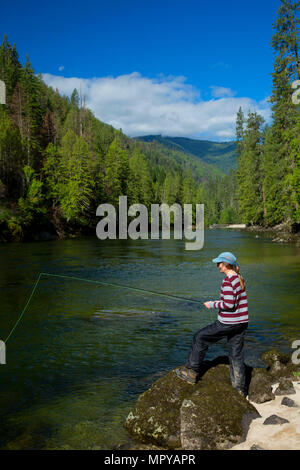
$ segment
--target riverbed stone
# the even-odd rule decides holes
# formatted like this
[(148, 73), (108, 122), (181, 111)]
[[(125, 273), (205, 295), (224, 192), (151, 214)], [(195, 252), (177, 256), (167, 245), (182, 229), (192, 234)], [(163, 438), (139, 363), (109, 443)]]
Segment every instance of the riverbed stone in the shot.
[(254, 406), (235, 390), (231, 387), (229, 367), (224, 358), (218, 358), (213, 361), (205, 361), (200, 380), (196, 385), (192, 385), (177, 377), (174, 369), (159, 379), (145, 392), (140, 396), (134, 408), (128, 415), (124, 424), (129, 433), (142, 442), (149, 443), (171, 449), (226, 449), (241, 442), (245, 439), (251, 421), (260, 416)]
[(294, 389), (293, 382), (288, 378), (283, 377), (279, 379), (279, 384), (274, 393), (275, 393), (275, 396), (296, 394), (295, 387)]
[(293, 400), (288, 397), (284, 397), (281, 402), (281, 406), (282, 405), (289, 407), (297, 407), (297, 404), (293, 401), (295, 400)]
[(289, 423), (290, 422), (286, 419), (274, 414), (265, 419), (265, 420), (263, 423), (263, 425), (281, 425), (287, 423)]
[(252, 374), (251, 382), (250, 383), (248, 395), (251, 402), (259, 404), (272, 400), (276, 397), (272, 391), (272, 387), (273, 377), (264, 369), (253, 369)]
[(254, 444), (252, 445), (250, 450), (266, 450), (264, 449), (258, 445), (256, 444)]

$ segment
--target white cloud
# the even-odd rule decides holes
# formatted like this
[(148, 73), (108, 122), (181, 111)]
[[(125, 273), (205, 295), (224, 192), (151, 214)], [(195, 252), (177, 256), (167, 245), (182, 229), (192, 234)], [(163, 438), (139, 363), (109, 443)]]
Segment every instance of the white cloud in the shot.
[(144, 77), (136, 72), (130, 74), (113, 77), (103, 77), (87, 79), (73, 78), (43, 74), (44, 81), (62, 94), (70, 96), (74, 88), (86, 96), (86, 104), (100, 120), (124, 131), (128, 136), (137, 136), (149, 134), (156, 134), (192, 137), (215, 140), (232, 140), (235, 136), (235, 128), (236, 114), (240, 106), (246, 115), (249, 110), (256, 111), (266, 119), (270, 120), (270, 107), (266, 100), (258, 102), (246, 97), (235, 97), (233, 91), (228, 88), (212, 86), (212, 99), (208, 100), (201, 99), (199, 90), (187, 83), (185, 77), (167, 77), (161, 76), (155, 79)]
[(237, 93), (229, 88), (228, 88), (217, 86), (210, 86), (211, 90), (211, 95), (216, 98), (227, 97), (231, 97), (235, 95)]
[(59, 68), (59, 71), (63, 71), (65, 67), (63, 66), (59, 66), (58, 70)]

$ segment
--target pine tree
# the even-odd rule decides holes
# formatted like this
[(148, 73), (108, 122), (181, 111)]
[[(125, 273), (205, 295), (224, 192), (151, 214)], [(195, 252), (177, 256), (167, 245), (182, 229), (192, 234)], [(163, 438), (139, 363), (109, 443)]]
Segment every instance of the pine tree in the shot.
[(77, 109), (79, 106), (79, 95), (77, 89), (75, 88), (72, 93), (71, 98), (71, 103), (73, 107), (74, 105)]
[(25, 102), (23, 107), (24, 119), (23, 118), (24, 126), (24, 143), (26, 148), (27, 158), (27, 165), (37, 169), (39, 164), (38, 161), (38, 155), (41, 150), (41, 137), (40, 130), (43, 124), (43, 114), (40, 97), (42, 88), (40, 80), (34, 75), (34, 70), (27, 54), (24, 69), (22, 70), (21, 81), (22, 88), (25, 96)]
[(22, 212), (22, 216), (25, 226), (31, 223), (36, 215), (46, 212), (43, 206), (43, 193), (42, 188), (43, 184), (36, 175), (34, 171), (31, 167), (26, 165), (23, 169), (24, 175), (24, 187), (23, 196), (20, 197), (18, 201), (18, 205)]
[(60, 181), (58, 185), (60, 204), (63, 217), (68, 221), (77, 222), (85, 223), (85, 216), (89, 216), (89, 207), (92, 195), (94, 185), (92, 175), (92, 169), (90, 163), (90, 154), (87, 142), (81, 137), (77, 137), (69, 130), (63, 140), (61, 149), (62, 157), (60, 162), (61, 170)]
[(7, 112), (0, 107), (0, 180), (5, 187), (5, 191), (8, 198), (16, 197), (20, 197), (21, 188), (22, 149), (21, 143), (21, 139), (19, 131), (13, 124), (13, 123)]
[(6, 86), (6, 104), (10, 105), (13, 93), (15, 88), (17, 84), (20, 79), (21, 70), (22, 70), (19, 60), (17, 51), (15, 45), (11, 46), (8, 42), (7, 37), (5, 34), (3, 42), (0, 47), (0, 79), (4, 81)]
[(129, 175), (130, 180), (128, 184), (128, 194), (130, 203), (138, 203), (146, 205), (149, 208), (152, 201), (152, 187), (150, 173), (148, 163), (145, 157), (138, 148), (136, 145), (132, 156), (129, 160), (130, 176)]
[(238, 158), (242, 151), (244, 134), (245, 117), (241, 107), (240, 106), (238, 113), (237, 112), (236, 127), (236, 142), (237, 146), (236, 148), (237, 158)]
[(268, 171), (266, 175), (266, 195), (268, 218), (269, 223), (278, 223), (284, 221), (290, 224), (296, 221), (299, 206), (297, 183), (297, 177), (293, 177), (294, 172), (297, 171), (297, 153), (293, 146), (297, 137), (297, 122), (299, 118), (300, 106), (295, 105), (292, 101), (293, 90), (292, 85), (293, 81), (300, 78), (299, 47), (299, 21), (300, 1), (292, 2), (292, 0), (283, 0), (278, 12), (278, 18), (274, 25), (275, 31), (271, 43), (276, 55), (274, 64), (273, 79), (273, 89), (271, 99), (273, 115), (273, 125), (268, 134), (266, 149), (266, 163)]
[(196, 199), (196, 195), (197, 187), (191, 171), (192, 170), (188, 170), (185, 177), (184, 176), (182, 191), (182, 204), (192, 204), (194, 203)]
[(244, 132), (242, 145), (240, 146), (241, 152), (238, 158), (238, 165), (237, 174), (239, 201), (239, 207), (242, 220), (245, 223), (258, 224), (263, 222), (263, 209), (262, 194), (263, 170), (262, 161), (263, 147), (261, 127), (264, 121), (262, 117), (255, 112), (249, 112), (248, 115)]
[(105, 164), (105, 172), (104, 181), (106, 197), (109, 202), (116, 206), (118, 205), (120, 195), (127, 195), (127, 187), (129, 180), (129, 162), (128, 155), (125, 150), (121, 149), (120, 140), (116, 137), (109, 147), (106, 157)]

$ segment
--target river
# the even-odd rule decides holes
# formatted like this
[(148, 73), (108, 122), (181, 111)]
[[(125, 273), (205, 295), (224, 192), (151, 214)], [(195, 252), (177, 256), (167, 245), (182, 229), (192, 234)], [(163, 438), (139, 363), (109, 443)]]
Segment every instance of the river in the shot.
[[(185, 362), (193, 334), (199, 329), (216, 319), (216, 311), (206, 309), (199, 304), (133, 290), (56, 277), (42, 276), (28, 308), (6, 344), (6, 364), (1, 365), (0, 409), (1, 413), (0, 449), (111, 449), (120, 444), (128, 445), (130, 439), (121, 425), (138, 396), (167, 371)], [(0, 275), (1, 314), (0, 319), (0, 339), (5, 340), (22, 312), (40, 272), (64, 275), (122, 285), (203, 301), (218, 299), (222, 277), (211, 260), (223, 251), (231, 251), (237, 256), (247, 287), (250, 320), (246, 338), (245, 353), (246, 362), (253, 366), (263, 366), (260, 356), (262, 352), (273, 347), (292, 355), (291, 343), (300, 337), (299, 293), (300, 275), (300, 247), (292, 244), (276, 244), (261, 234), (257, 237), (254, 232), (218, 230), (206, 230), (203, 250), (186, 252), (184, 240), (119, 240), (101, 241), (94, 237), (57, 241), (5, 244), (0, 245), (1, 270)], [(222, 341), (210, 349), (207, 355), (208, 359), (227, 352), (226, 342)]]

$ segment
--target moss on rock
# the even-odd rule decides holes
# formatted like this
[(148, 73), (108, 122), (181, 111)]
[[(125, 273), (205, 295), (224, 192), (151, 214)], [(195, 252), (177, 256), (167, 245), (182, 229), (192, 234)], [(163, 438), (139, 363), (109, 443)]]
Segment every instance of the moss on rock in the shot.
[(199, 382), (195, 386), (187, 383), (178, 378), (173, 370), (153, 384), (150, 389), (140, 396), (134, 408), (125, 421), (124, 426), (135, 438), (143, 442), (170, 448), (201, 449), (228, 448), (244, 439), (249, 425), (253, 418), (259, 417), (257, 410), (242, 396), (232, 388), (230, 380), (229, 367), (221, 361), (216, 360), (211, 362), (206, 362), (207, 367)]
[(268, 373), (272, 376), (273, 384), (277, 382), (282, 377), (294, 379), (294, 373), (300, 371), (300, 366), (292, 363), (290, 356), (286, 354), (280, 353), (277, 349), (273, 349), (262, 354), (261, 358), (266, 364)]

